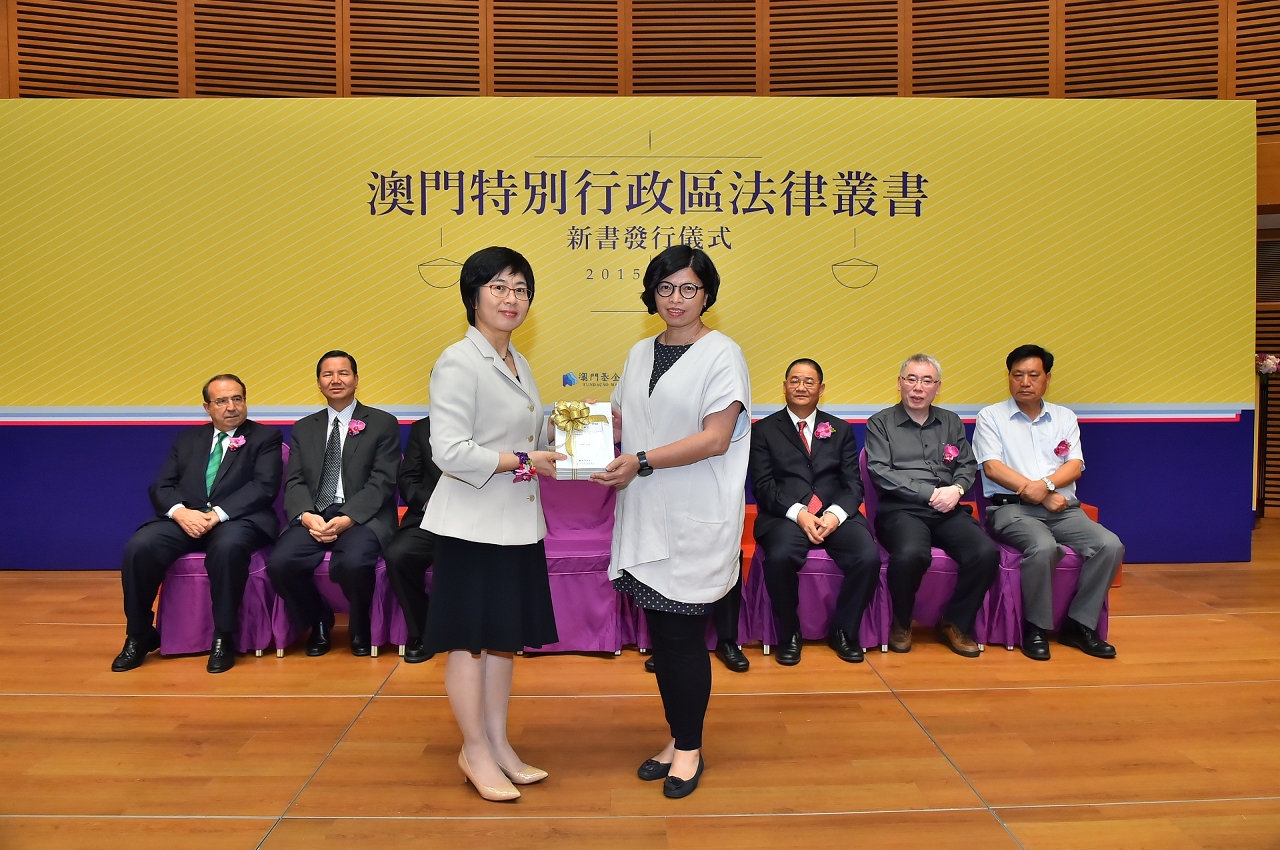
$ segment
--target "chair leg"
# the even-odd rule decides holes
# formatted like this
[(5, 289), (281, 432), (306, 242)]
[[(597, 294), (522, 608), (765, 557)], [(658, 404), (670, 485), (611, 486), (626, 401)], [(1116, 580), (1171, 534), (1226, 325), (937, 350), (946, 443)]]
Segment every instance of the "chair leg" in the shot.
[(378, 657), (378, 646), (375, 645), (371, 647), (371, 657)]
[(978, 647), (980, 652), (981, 652), (985, 651), (985, 645), (979, 642)]
[(638, 652), (642, 655), (647, 654), (649, 650), (646, 648), (642, 647), (638, 647)]
[(284, 648), (277, 648), (276, 652), (277, 658), (284, 658)]
[(255, 650), (255, 656), (258, 657), (262, 657), (264, 651), (260, 649), (256, 649), (258, 650)]
[(613, 656), (618, 657), (622, 655), (622, 651), (623, 650), (619, 649), (614, 651)]
[(880, 646), (880, 650), (883, 654), (888, 652), (888, 645), (886, 644), (881, 644)]
[(769, 644), (763, 642), (762, 647), (762, 654), (766, 656), (770, 655), (771, 648)]
[(398, 645), (398, 653), (401, 658), (405, 655), (406, 645)]
[(1011, 652), (1015, 649), (1014, 645), (1006, 645), (1005, 647), (1007, 651)]

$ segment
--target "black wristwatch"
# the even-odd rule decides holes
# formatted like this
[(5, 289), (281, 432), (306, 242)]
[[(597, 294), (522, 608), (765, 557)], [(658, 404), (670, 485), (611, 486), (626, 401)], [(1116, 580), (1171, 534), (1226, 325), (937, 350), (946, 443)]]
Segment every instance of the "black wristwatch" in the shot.
[(647, 476), (653, 473), (654, 469), (649, 465), (645, 451), (637, 451), (636, 456), (640, 467), (637, 474), (642, 477)]

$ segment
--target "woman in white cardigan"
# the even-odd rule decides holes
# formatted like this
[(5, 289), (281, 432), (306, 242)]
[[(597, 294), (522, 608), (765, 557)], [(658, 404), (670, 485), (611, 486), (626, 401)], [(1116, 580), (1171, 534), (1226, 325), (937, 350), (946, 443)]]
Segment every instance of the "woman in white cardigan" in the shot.
[(490, 247), (473, 254), (462, 267), (459, 287), (471, 326), (463, 339), (446, 349), (435, 364), (430, 383), (432, 457), (443, 473), (427, 506), (421, 527), (436, 535), (432, 602), (422, 642), (427, 653), (448, 652), (445, 687), (464, 742), (458, 760), (460, 769), (485, 800), (514, 800), (521, 795), (513, 784), (530, 784), (546, 777), (546, 772), (523, 762), (507, 740), (507, 712), (515, 653), (526, 646), (540, 646), (557, 641), (543, 541), (546, 531), (536, 474), (554, 475), (555, 461), (566, 456), (538, 449), (545, 428), (540, 397), (528, 364), (511, 343), (511, 334), (526, 318), (534, 293), (534, 273), (524, 257), (509, 248)]
[(711, 687), (711, 669), (705, 639), (711, 606), (736, 585), (744, 514), (750, 426), (750, 381), (742, 350), (725, 335), (706, 326), (700, 317), (716, 300), (720, 281), (714, 265), (704, 251), (676, 245), (656, 256), (646, 269), (642, 301), (667, 324), (662, 334), (633, 346), (612, 400), (623, 453), (595, 481), (619, 488), (609, 576), (620, 591), (630, 594), (645, 611), (654, 653), (655, 671), (672, 737), (661, 751), (638, 768), (641, 780), (664, 779), (663, 794), (677, 799), (693, 792), (703, 771), (702, 730)]

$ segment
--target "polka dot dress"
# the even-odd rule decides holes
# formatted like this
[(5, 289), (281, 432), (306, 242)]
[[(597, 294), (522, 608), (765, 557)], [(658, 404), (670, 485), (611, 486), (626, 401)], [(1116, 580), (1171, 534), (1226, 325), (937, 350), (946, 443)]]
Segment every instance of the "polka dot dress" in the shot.
[[(685, 603), (670, 599), (637, 579), (624, 570), (619, 578), (613, 582), (616, 590), (630, 595), (641, 608), (685, 615), (706, 615), (712, 611), (712, 603)], [(651, 396), (657, 382), (692, 345), (667, 346), (654, 339), (654, 365), (649, 384), (649, 392)]]

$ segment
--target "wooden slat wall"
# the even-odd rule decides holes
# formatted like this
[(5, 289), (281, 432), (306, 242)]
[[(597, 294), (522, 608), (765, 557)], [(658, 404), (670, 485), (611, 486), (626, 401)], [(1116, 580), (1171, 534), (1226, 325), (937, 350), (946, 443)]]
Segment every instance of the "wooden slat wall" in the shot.
[(551, 92), (564, 95), (618, 95), (618, 1), (611, 0), (493, 0), (493, 93), (499, 95), (537, 95)]
[(1280, 140), (1280, 0), (0, 0), (1, 95), (33, 97), (316, 96), (354, 95), (719, 94), (1245, 98), (1258, 100), (1258, 135)]
[(480, 10), (476, 0), (348, 0), (350, 19), (350, 94), (366, 96), (461, 96), (481, 94), (480, 43)]
[(1046, 0), (1031, 2), (962, 2), (958, 0), (916, 0), (912, 5), (912, 93), (916, 95), (1005, 97), (1012, 96), (1048, 96), (1050, 91), (1050, 3)]

